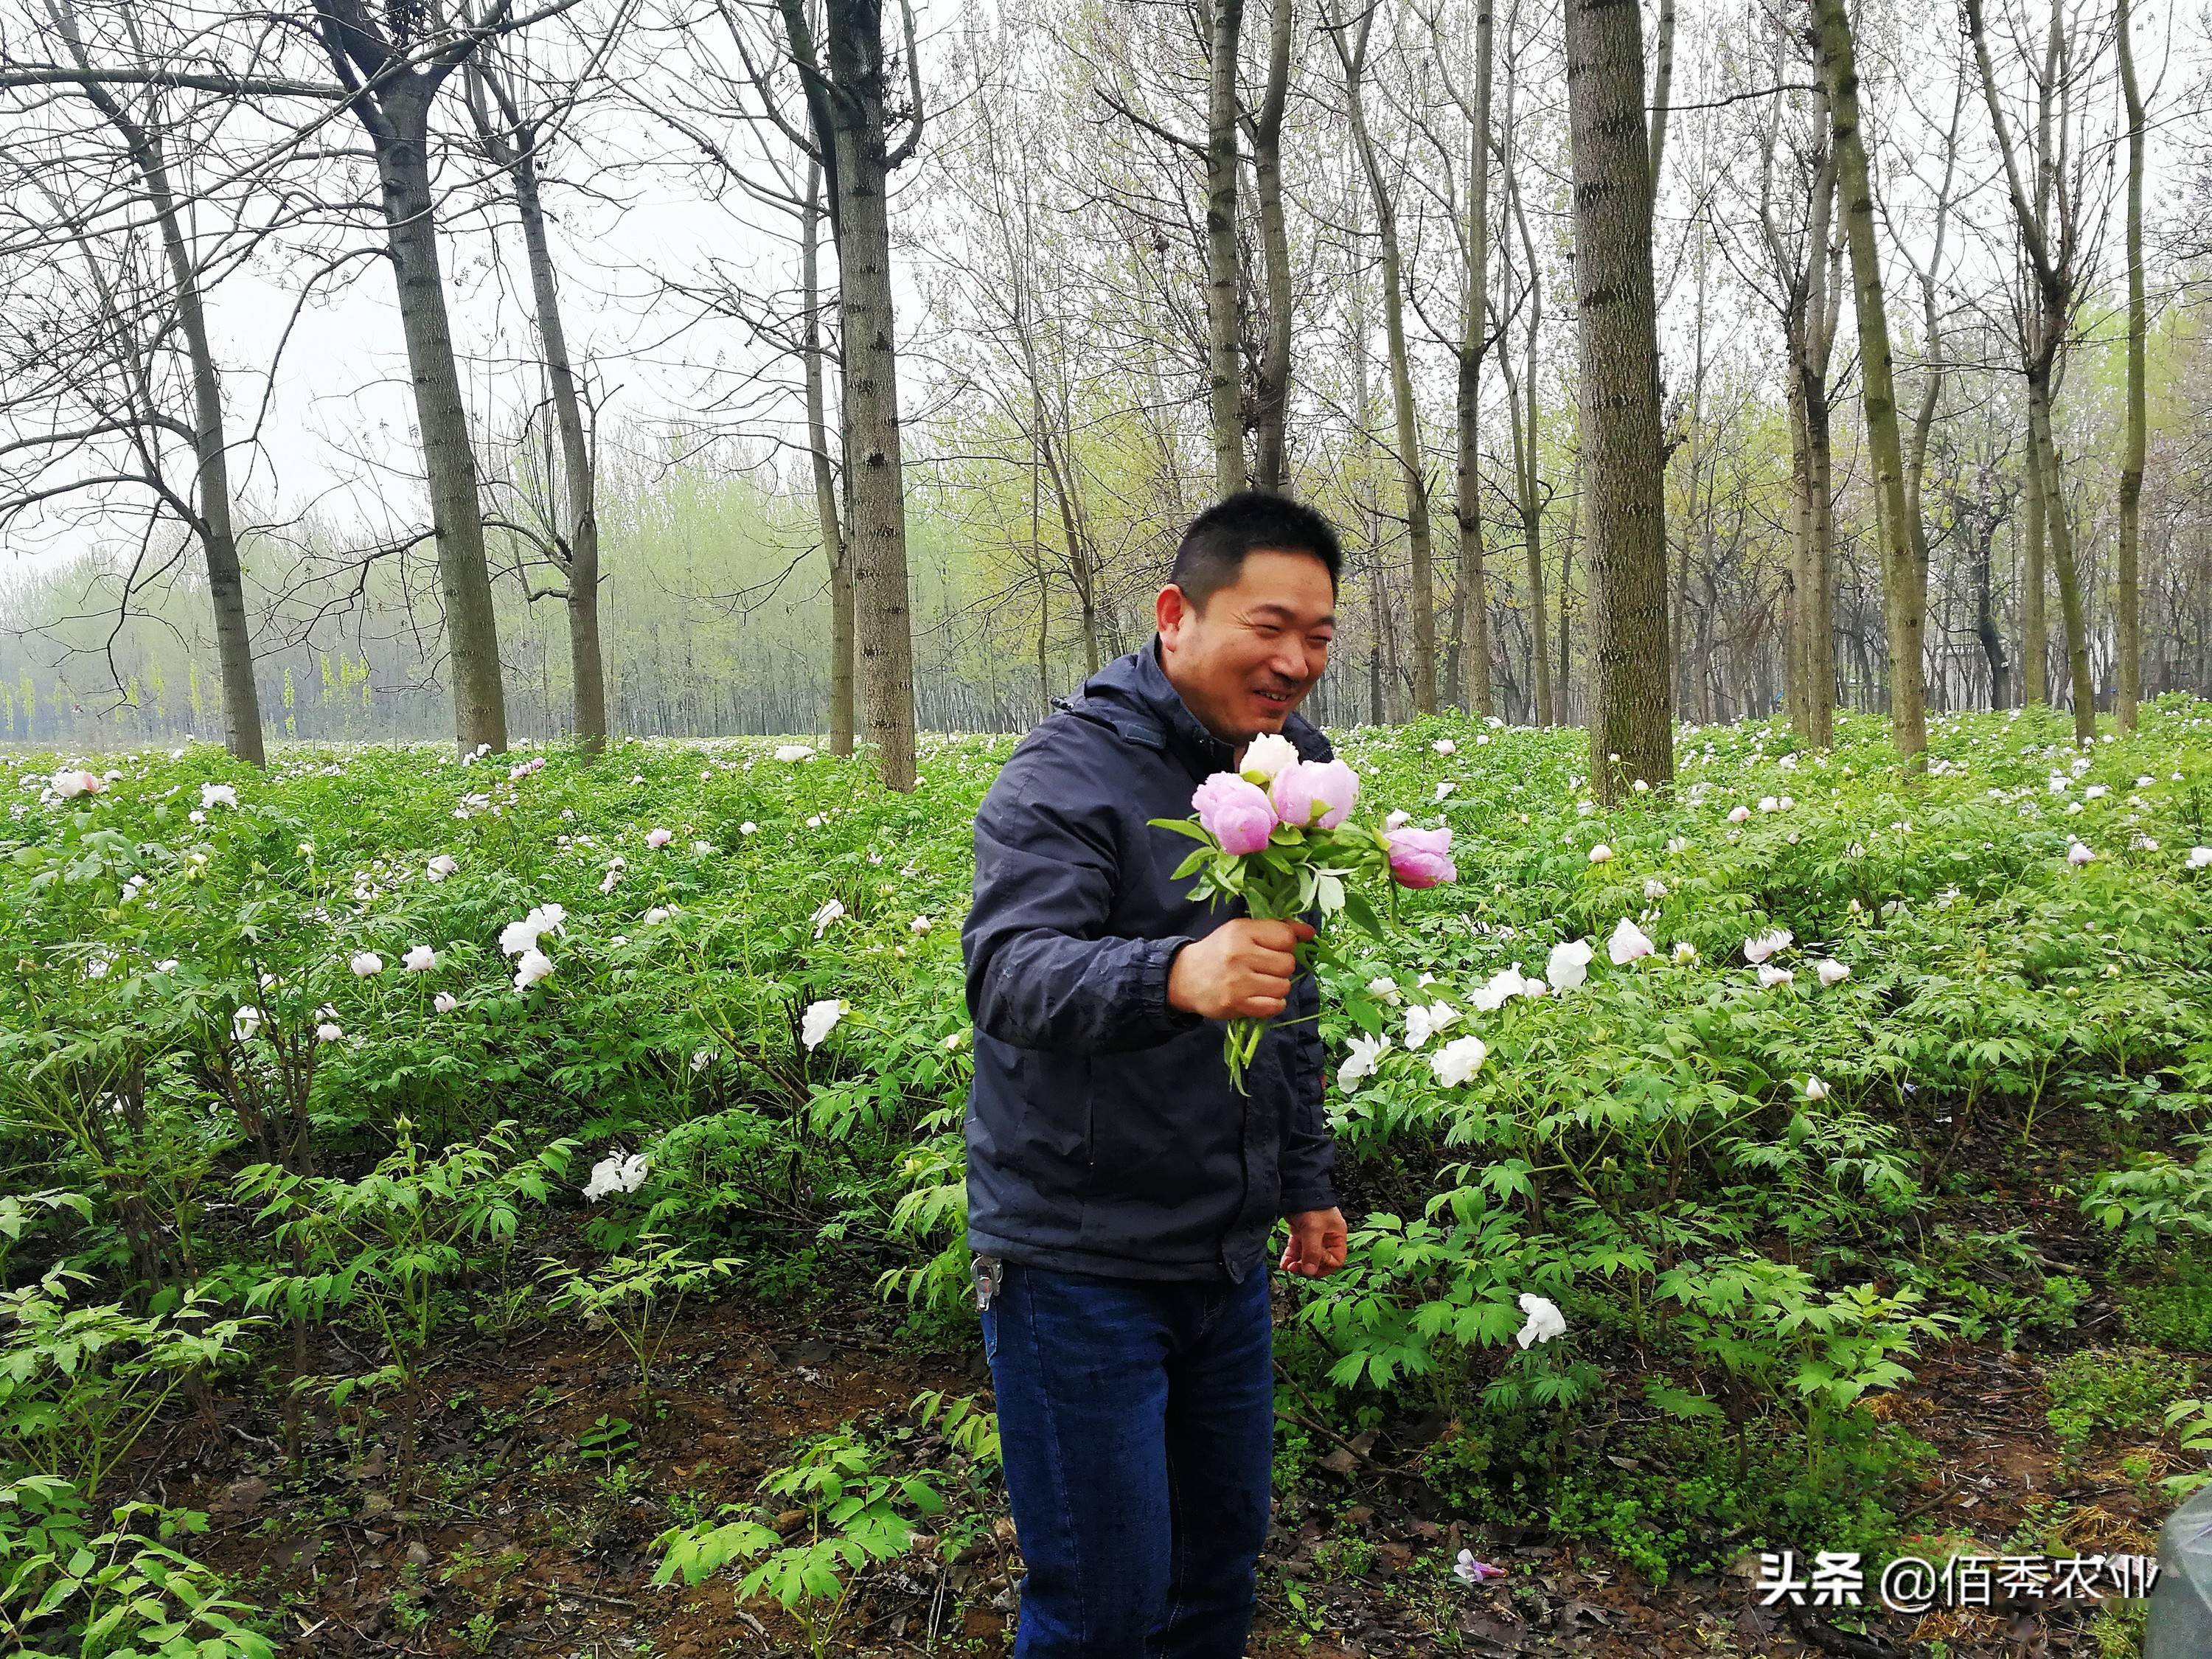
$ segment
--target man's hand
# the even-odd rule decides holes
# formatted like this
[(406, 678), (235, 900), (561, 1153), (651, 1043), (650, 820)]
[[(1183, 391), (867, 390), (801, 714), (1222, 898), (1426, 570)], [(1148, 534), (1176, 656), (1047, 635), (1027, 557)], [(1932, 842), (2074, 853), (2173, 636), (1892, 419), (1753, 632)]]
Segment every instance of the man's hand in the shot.
[(1261, 920), (1241, 916), (1227, 921), (1210, 933), (1181, 948), (1175, 956), (1168, 983), (1170, 1006), (1212, 1019), (1269, 1018), (1284, 1011), (1296, 966), (1295, 945), (1314, 936), (1315, 929), (1304, 921)]
[(1290, 1237), (1279, 1265), (1283, 1269), (1310, 1278), (1323, 1277), (1343, 1266), (1346, 1259), (1348, 1239), (1346, 1226), (1340, 1209), (1334, 1207), (1325, 1210), (1301, 1212), (1289, 1216)]

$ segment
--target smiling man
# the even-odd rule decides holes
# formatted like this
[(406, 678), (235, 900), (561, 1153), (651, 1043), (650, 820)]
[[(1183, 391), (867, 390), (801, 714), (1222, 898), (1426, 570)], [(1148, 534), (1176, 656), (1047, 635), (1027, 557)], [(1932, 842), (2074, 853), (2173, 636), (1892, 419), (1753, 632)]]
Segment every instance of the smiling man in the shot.
[[(1272, 1329), (1267, 1243), (1279, 1219), (1288, 1223), (1279, 1267), (1310, 1278), (1342, 1266), (1347, 1237), (1334, 1191), (1314, 979), (1295, 974), (1294, 948), (1310, 926), (1212, 911), (1170, 877), (1188, 843), (1147, 820), (1189, 816), (1193, 791), (1212, 773), (1235, 770), (1255, 737), (1280, 732), (1305, 759), (1330, 758), (1328, 740), (1296, 711), (1327, 665), (1341, 553), (1327, 520), (1289, 500), (1249, 491), (1223, 501), (1190, 525), (1157, 600), (1157, 637), (1094, 675), (1017, 746), (977, 814), (974, 906), (962, 933), (976, 1061), (966, 1117), (968, 1231), (1013, 1517), (1027, 1567), (1015, 1659), (1240, 1659), (1254, 1609), (1255, 1562), (1267, 1530), (1273, 1441)], [(1243, 1015), (1273, 1019), (1237, 1094), (1222, 1060), (1222, 1022)]]

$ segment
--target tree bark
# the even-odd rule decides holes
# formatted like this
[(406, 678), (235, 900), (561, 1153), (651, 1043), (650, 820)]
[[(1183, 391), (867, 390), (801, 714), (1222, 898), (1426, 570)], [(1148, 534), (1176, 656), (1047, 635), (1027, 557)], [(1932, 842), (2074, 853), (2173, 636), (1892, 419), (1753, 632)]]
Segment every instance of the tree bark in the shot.
[(2038, 447), (2032, 436), (2035, 421), (2033, 407), (2040, 395), (2031, 384), (2028, 394), (2030, 404), (2030, 434), (2024, 471), (2026, 503), (2021, 543), (2021, 698), (2027, 704), (2049, 703), (2049, 666), (2046, 599), (2048, 585), (2045, 500), (2043, 469)]
[(1858, 86), (1846, 0), (1814, 0), (1820, 74), (1828, 100), (1839, 199), (1848, 241), (1860, 339), (1862, 400), (1876, 496), (1884, 600), (1891, 658), (1891, 720), (1893, 741), (1909, 764), (1918, 765), (1925, 749), (1925, 696), (1923, 659), (1923, 611), (1915, 576), (1917, 563), (1905, 496), (1903, 454), (1894, 388), (1894, 374), (1869, 169), (1858, 105)]
[(1466, 688), (1465, 706), (1486, 718), (1492, 713), (1485, 544), (1482, 529), (1480, 410), (1481, 373), (1488, 343), (1489, 172), (1494, 26), (1493, 0), (1476, 0), (1475, 70), (1469, 111), (1468, 199), (1462, 335), (1457, 353), (1456, 408), (1457, 432), (1455, 514), (1460, 544), (1453, 631), (1456, 665), (1454, 678)]
[(1612, 804), (1638, 778), (1656, 787), (1671, 781), (1673, 768), (1666, 609), (1667, 568), (1655, 294), (1652, 270), (1652, 185), (1644, 106), (1644, 78), (1639, 17), (1633, 0), (1565, 0), (1565, 38), (1576, 256), (1583, 494), (1587, 495), (1591, 597), (1589, 718), (1592, 787), (1602, 803)]
[[(781, 9), (794, 60), (810, 89), (810, 114), (831, 184), (832, 228), (839, 264), (839, 338), (847, 502), (847, 555), (852, 572), (859, 715), (888, 788), (910, 793), (915, 776), (915, 727), (910, 594), (904, 504), (888, 208), (888, 180), (895, 162), (886, 136), (888, 90), (881, 0), (828, 0), (824, 12), (827, 75), (817, 69), (812, 41), (799, 0), (782, 0)], [(919, 134), (919, 108), (896, 157), (902, 160)]]
[(810, 165), (802, 213), (801, 235), (806, 415), (818, 537), (828, 566), (831, 600), (830, 744), (833, 755), (849, 757), (854, 747), (854, 609), (852, 579), (840, 510), (838, 485), (828, 435), (825, 357), (822, 339), (818, 242), (820, 167), (818, 162)]
[(1261, 109), (1250, 125), (1267, 302), (1267, 332), (1256, 396), (1255, 487), (1278, 493), (1287, 488), (1286, 425), (1291, 365), (1293, 284), (1282, 190), (1281, 132), (1288, 92), (1293, 33), (1293, 0), (1272, 0), (1268, 78)]
[(436, 535), (438, 573), (444, 605), (458, 746), (464, 755), (484, 747), (497, 754), (507, 747), (497, 629), (490, 584), (477, 467), (447, 306), (428, 167), (427, 96), (402, 85), (386, 91), (380, 100), (381, 139), (373, 142)]
[(1237, 244), (1237, 72), (1243, 0), (1210, 0), (1206, 210), (1208, 360), (1208, 395), (1218, 494), (1225, 496), (1247, 487), (1241, 407), (1240, 287)]
[(2119, 486), (2116, 586), (2117, 681), (2116, 720), (2123, 732), (2135, 729), (2141, 692), (2140, 586), (2139, 581), (2140, 504), (2147, 450), (2146, 357), (2148, 316), (2142, 237), (2142, 197), (2147, 130), (2146, 116), (2132, 49), (2130, 0), (2118, 0), (2117, 39), (2119, 67), (2128, 121), (2128, 164), (2125, 242), (2128, 288), (2126, 428)]

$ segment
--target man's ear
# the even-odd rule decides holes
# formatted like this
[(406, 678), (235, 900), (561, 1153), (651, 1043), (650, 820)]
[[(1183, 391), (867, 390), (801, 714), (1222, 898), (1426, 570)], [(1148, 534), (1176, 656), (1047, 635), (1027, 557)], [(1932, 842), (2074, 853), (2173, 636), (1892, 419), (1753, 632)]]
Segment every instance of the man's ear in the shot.
[(1178, 641), (1179, 635), (1192, 613), (1192, 608), (1180, 586), (1171, 583), (1160, 589), (1156, 600), (1156, 623), (1164, 646), (1171, 647)]

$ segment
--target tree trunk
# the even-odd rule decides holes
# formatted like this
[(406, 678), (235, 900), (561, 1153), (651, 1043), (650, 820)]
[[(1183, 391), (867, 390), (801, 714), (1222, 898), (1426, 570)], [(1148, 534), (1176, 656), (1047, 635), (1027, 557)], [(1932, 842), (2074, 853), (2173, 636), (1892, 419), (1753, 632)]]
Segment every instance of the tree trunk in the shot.
[(2145, 167), (2146, 118), (2132, 51), (2130, 0), (2118, 0), (2117, 37), (2119, 65), (2128, 121), (2128, 165), (2125, 243), (2128, 288), (2126, 428), (2120, 478), (2116, 580), (2117, 687), (2115, 713), (2121, 731), (2135, 728), (2141, 691), (2141, 657), (2139, 569), (2140, 504), (2147, 450), (2146, 349), (2148, 324), (2142, 234), (2142, 189)]
[(1983, 499), (1973, 520), (1974, 541), (1975, 627), (1990, 678), (1992, 709), (2002, 709), (2011, 706), (2010, 672), (2004, 653), (2002, 636), (1995, 619), (1993, 552), (1996, 515), (1986, 507), (1988, 481), (1985, 474), (1980, 483)]
[(2064, 495), (2063, 469), (2050, 422), (2051, 398), (2047, 381), (2043, 397), (2031, 399), (2031, 441), (2045, 488), (2045, 518), (2051, 563), (2058, 589), (2076, 740), (2085, 743), (2094, 739), (2095, 721), (2094, 683), (2088, 662), (2084, 610), (2069, 513)]
[(1243, 0), (1210, 0), (1206, 231), (1209, 404), (1218, 494), (1224, 496), (1247, 487), (1242, 433), (1238, 266), (1237, 244), (1237, 69)]
[(1639, 16), (1632, 0), (1567, 0), (1565, 39), (1576, 252), (1583, 492), (1588, 495), (1591, 605), (1589, 720), (1592, 787), (1602, 803), (1613, 804), (1636, 778), (1656, 786), (1671, 781), (1673, 770), (1666, 610), (1667, 567), (1655, 295), (1652, 271), (1652, 185), (1644, 106), (1644, 77)]
[(1293, 0), (1272, 0), (1268, 78), (1261, 111), (1251, 127), (1267, 302), (1267, 335), (1256, 398), (1255, 485), (1278, 493), (1287, 487), (1286, 428), (1292, 341), (1292, 276), (1283, 200), (1281, 169), (1281, 130), (1288, 93), (1293, 32)]
[(826, 33), (834, 121), (836, 218), (840, 292), (840, 336), (849, 504), (848, 550), (854, 594), (856, 653), (865, 722), (887, 787), (903, 793), (914, 788), (915, 729), (910, 605), (888, 217), (884, 58), (880, 0), (829, 0)]
[(2032, 385), (2028, 393), (2030, 436), (2024, 471), (2026, 502), (2021, 563), (2021, 697), (2028, 704), (2049, 703), (2048, 638), (2046, 610), (2047, 555), (2044, 474), (2038, 449), (2032, 434), (2037, 422), (2034, 408), (2040, 395)]
[(801, 237), (806, 415), (818, 537), (828, 566), (831, 599), (830, 745), (833, 755), (849, 757), (854, 746), (854, 613), (852, 578), (841, 518), (836, 468), (830, 455), (827, 427), (824, 353), (822, 343), (818, 246), (820, 169), (818, 162), (810, 167), (802, 217)]
[(1909, 764), (1918, 765), (1925, 749), (1925, 701), (1923, 660), (1923, 611), (1916, 578), (1917, 562), (1905, 498), (1903, 453), (1870, 181), (1858, 106), (1858, 86), (1846, 0), (1814, 0), (1821, 78), (1828, 99), (1839, 197), (1849, 246), (1860, 343), (1863, 410), (1875, 487), (1884, 599), (1890, 651), (1891, 718), (1893, 741)]
[(1460, 539), (1453, 637), (1455, 655), (1455, 690), (1465, 687), (1462, 701), (1473, 712), (1487, 718), (1492, 710), (1480, 456), (1480, 397), (1483, 362), (1488, 341), (1489, 169), (1494, 23), (1492, 0), (1476, 0), (1475, 73), (1469, 117), (1468, 200), (1462, 337), (1457, 354), (1456, 409), (1457, 431), (1455, 515)]
[[(177, 325), (190, 363), (194, 405), (192, 432), (196, 464), (194, 526), (207, 570), (222, 693), (227, 746), (234, 756), (258, 768), (267, 763), (253, 672), (251, 626), (245, 608), (241, 567), (233, 518), (220, 380), (209, 338), (199, 280), (185, 238), (162, 141), (152, 130), (133, 120), (105, 86), (87, 85), (86, 96), (128, 143), (146, 191), (174, 289)], [(71, 9), (57, 11), (64, 38), (80, 65), (88, 67)]]
[(1652, 100), (1650, 112), (1649, 167), (1655, 201), (1663, 179), (1663, 155), (1668, 121), (1676, 23), (1676, 0), (1661, 0), (1654, 43), (1656, 61)]
[(533, 131), (517, 144), (511, 171), (525, 240), (541, 349), (545, 362), (560, 438), (569, 512), (566, 538), (567, 611), (571, 655), (574, 725), (580, 749), (588, 758), (604, 751), (607, 729), (604, 665), (598, 602), (599, 561), (594, 469), (558, 297), (538, 183)]
[(1346, 41), (1345, 27), (1329, 30), (1344, 70), (1350, 127), (1374, 198), (1381, 248), (1383, 309), (1394, 407), (1398, 463), (1411, 556), (1414, 712), (1432, 714), (1437, 708), (1432, 538), (1425, 475), (1421, 459), (1404, 322), (1403, 274), (1395, 206), (1364, 118), (1362, 83), (1372, 10), (1350, 28), (1355, 39)]
[(489, 570), (477, 473), (443, 286), (428, 153), (428, 94), (404, 84), (387, 89), (378, 101), (380, 120), (370, 125), (436, 537), (438, 572), (444, 607), (458, 746), (465, 755), (487, 745), (490, 753), (504, 752), (507, 743), (497, 631)]

